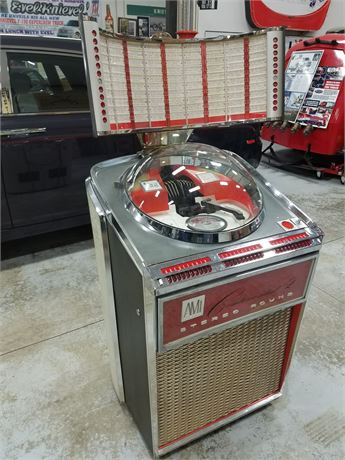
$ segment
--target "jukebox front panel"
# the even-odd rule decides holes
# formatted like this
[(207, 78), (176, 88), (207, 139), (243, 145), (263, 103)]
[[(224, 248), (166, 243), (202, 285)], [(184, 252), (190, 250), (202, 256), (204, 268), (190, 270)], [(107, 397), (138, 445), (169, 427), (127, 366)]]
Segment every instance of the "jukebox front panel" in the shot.
[(216, 327), (258, 312), (302, 299), (305, 295), (305, 291), (313, 265), (315, 259), (310, 259), (281, 267), (273, 267), (261, 273), (252, 275), (241, 279), (228, 280), (222, 284), (218, 284), (212, 287), (192, 291), (161, 302), (162, 306), (159, 313), (163, 316), (162, 321), (161, 348), (170, 348), (182, 339), (193, 338), (195, 334), (200, 334)]
[(158, 333), (160, 346), (156, 358), (159, 449), (164, 450), (169, 446), (239, 412), (279, 392), (284, 380), (301, 313), (301, 304), (304, 300), (316, 257), (308, 257), (293, 263), (276, 265), (262, 270), (257, 270), (242, 278), (220, 282), (216, 284), (159, 301), (158, 322), (162, 330)]

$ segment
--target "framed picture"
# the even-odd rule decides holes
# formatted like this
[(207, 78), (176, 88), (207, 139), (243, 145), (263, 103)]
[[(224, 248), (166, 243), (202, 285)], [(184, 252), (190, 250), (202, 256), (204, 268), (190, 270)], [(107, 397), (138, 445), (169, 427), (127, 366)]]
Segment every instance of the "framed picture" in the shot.
[(157, 17), (151, 17), (150, 20), (150, 36), (158, 32), (165, 32), (166, 30), (166, 17), (164, 16), (159, 16)]
[(137, 35), (140, 37), (149, 37), (150, 35), (150, 18), (148, 17), (137, 16)]
[(137, 20), (128, 18), (123, 17), (119, 17), (118, 20), (118, 33), (120, 33), (124, 35), (136, 37)]

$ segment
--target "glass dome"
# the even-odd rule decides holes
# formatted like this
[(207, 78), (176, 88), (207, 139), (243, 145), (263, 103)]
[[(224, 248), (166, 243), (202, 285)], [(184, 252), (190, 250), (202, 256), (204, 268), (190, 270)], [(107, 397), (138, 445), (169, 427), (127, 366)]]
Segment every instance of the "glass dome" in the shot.
[(129, 210), (134, 213), (136, 219), (150, 226), (150, 228), (172, 238), (198, 243), (216, 243), (239, 239), (255, 231), (263, 220), (263, 204), (261, 194), (253, 178), (243, 165), (230, 153), (208, 145), (188, 143), (181, 145), (172, 145), (154, 149), (128, 172), (124, 178), (124, 184), (128, 200)]

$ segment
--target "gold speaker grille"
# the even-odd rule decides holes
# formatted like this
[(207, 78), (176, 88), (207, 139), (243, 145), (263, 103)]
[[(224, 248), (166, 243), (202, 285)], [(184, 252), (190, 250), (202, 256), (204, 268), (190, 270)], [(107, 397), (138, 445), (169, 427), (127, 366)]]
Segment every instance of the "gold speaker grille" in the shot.
[(290, 319), (291, 308), (289, 308), (248, 322), (195, 341), (170, 351), (157, 354), (158, 423), (159, 427), (159, 445), (162, 446), (238, 409), (277, 391), (279, 385)]

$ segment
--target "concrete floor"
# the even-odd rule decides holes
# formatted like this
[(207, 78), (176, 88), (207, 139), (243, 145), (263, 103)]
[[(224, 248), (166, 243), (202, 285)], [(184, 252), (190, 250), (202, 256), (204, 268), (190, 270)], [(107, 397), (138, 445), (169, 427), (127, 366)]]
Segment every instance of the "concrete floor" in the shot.
[[(1, 298), (0, 369), (2, 414), (0, 418), (0, 458), (5, 460), (18, 459), (150, 459), (149, 454), (129, 414), (117, 401), (112, 386), (104, 337), (104, 328), (92, 241), (82, 242), (7, 260), (3, 264)], [(345, 249), (345, 188), (335, 179), (319, 181), (313, 178), (280, 171), (261, 166), (261, 172), (319, 223), (326, 233), (325, 242), (319, 262), (295, 355), (283, 397), (264, 409), (238, 421), (170, 455), (170, 459), (232, 459), (236, 460), (301, 459), (345, 459), (344, 323), (345, 275), (344, 261)]]

